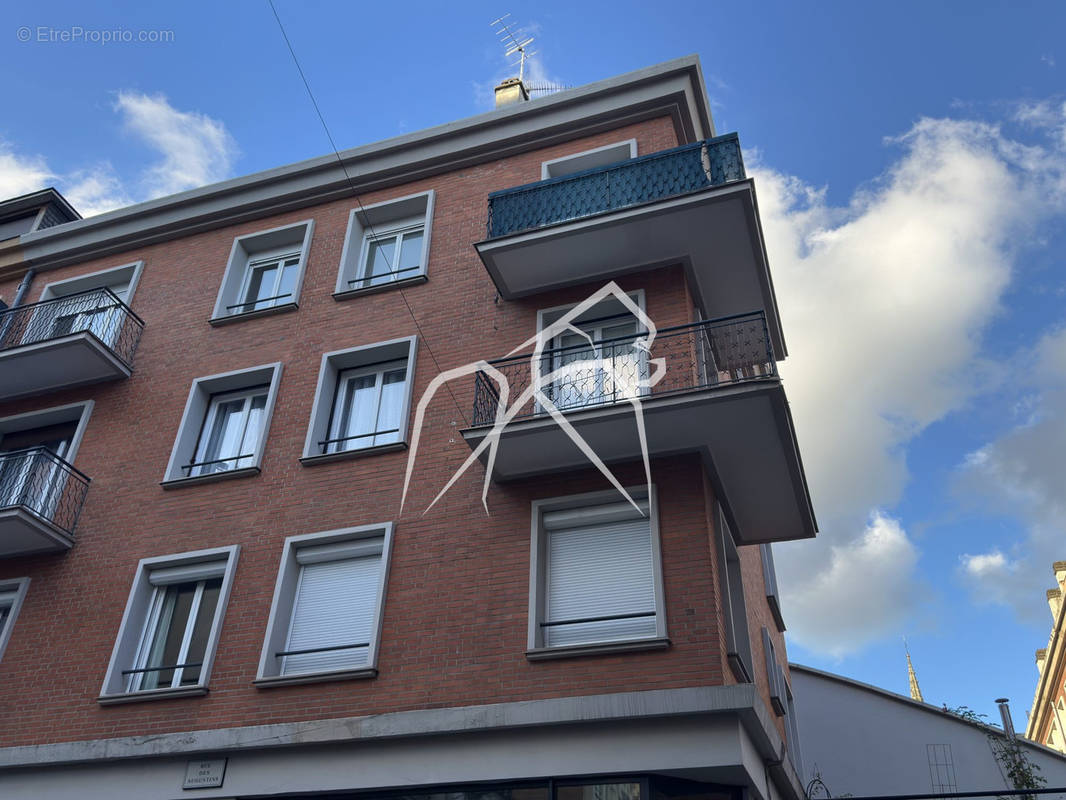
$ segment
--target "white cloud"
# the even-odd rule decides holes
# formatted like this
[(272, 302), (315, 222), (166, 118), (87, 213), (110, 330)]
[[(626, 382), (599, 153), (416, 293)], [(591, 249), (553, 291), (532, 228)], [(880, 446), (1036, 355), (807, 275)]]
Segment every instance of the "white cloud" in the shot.
[(114, 107), (123, 125), (133, 138), (145, 144), (160, 157), (158, 161), (141, 171), (139, 177), (127, 184), (108, 160), (64, 171), (54, 169), (43, 155), (18, 153), (10, 144), (0, 141), (0, 199), (6, 199), (55, 185), (84, 217), (91, 216), (140, 201), (189, 189), (229, 177), (238, 152), (235, 142), (222, 123), (198, 112), (176, 110), (163, 96), (124, 91), (119, 93)]
[[(980, 357), (981, 332), (1000, 311), (1000, 299), (1010, 281), (1017, 245), (1040, 219), (1062, 204), (1063, 157), (1053, 149), (1024, 145), (1006, 137), (998, 126), (968, 120), (924, 119), (889, 144), (902, 148), (901, 157), (877, 180), (857, 191), (848, 206), (832, 206), (823, 191), (757, 164), (754, 170), (764, 228), (790, 356), (782, 366), (821, 532), (816, 541), (784, 545), (778, 563), (792, 637), (805, 646), (820, 647), (842, 655), (875, 638), (895, 632), (918, 607), (922, 591), (913, 573), (916, 560), (902, 525), (878, 516), (867, 522), (873, 509), (893, 507), (907, 484), (906, 446), (920, 431), (966, 404), (998, 378), (998, 370)], [(870, 601), (871, 585), (845, 576), (844, 567), (874, 550), (873, 542), (893, 543), (897, 561), (886, 566), (897, 589), (894, 602)]]
[(1021, 619), (1043, 621), (1046, 612), (1039, 586), (1052, 584), (1051, 564), (1066, 559), (1066, 402), (1066, 328), (1048, 333), (1030, 352), (1017, 356), (1015, 377), (1024, 392), (1034, 383), (1037, 393), (1032, 413), (1022, 422), (966, 457), (960, 468), (958, 489), (966, 501), (983, 510), (1007, 515), (1022, 521), (1020, 536), (1010, 544), (1010, 558), (998, 551), (982, 556), (962, 556), (960, 576), (976, 601), (999, 603), (1012, 608)]
[(146, 170), (141, 180), (147, 199), (170, 194), (221, 180), (229, 176), (232, 164), (237, 155), (237, 145), (222, 123), (198, 112), (180, 111), (174, 108), (163, 95), (150, 95), (129, 91), (121, 91), (114, 107), (122, 115), (125, 127), (136, 137), (160, 153), (161, 160)]

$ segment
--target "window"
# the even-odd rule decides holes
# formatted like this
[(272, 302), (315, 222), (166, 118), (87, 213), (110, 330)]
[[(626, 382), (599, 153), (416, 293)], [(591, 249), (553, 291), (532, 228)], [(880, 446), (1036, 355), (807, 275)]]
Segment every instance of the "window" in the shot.
[(760, 547), (764, 581), (765, 595), (779, 632), (784, 632), (786, 628), (782, 616), (776, 578), (776, 572), (773, 558), (772, 545), (764, 542)]
[(309, 253), (314, 224), (312, 219), (238, 237), (234, 240), (210, 323), (217, 325), (238, 319), (297, 309), (303, 277)]
[(377, 654), (392, 532), (391, 523), (289, 537), (285, 543), (262, 655), (257, 683), (266, 685), (332, 679), (340, 677), (371, 677), (376, 675)]
[(559, 177), (620, 162), (637, 156), (637, 143), (634, 138), (621, 142), (542, 162), (542, 179)]
[(303, 457), (304, 464), (343, 456), (358, 455), (405, 447), (414, 367), (415, 337), (324, 354)]
[(754, 674), (741, 565), (739, 555), (732, 532), (721, 504), (716, 504), (716, 525), (717, 561), (724, 620), (727, 660), (736, 679), (740, 682), (753, 682)]
[(14, 626), (30, 583), (30, 578), (24, 578), (0, 580), (0, 659), (2, 659), (4, 652), (11, 637)]
[(212, 663), (236, 564), (238, 546), (221, 548), (142, 560), (139, 564), (99, 700), (102, 703), (206, 693)]
[(659, 543), (654, 500), (640, 489), (631, 491), (639, 510), (613, 492), (534, 502), (529, 647), (528, 656), (535, 658), (555, 649), (564, 652), (593, 652), (605, 649), (631, 649), (636, 646), (666, 646)]
[(776, 651), (768, 629), (763, 626), (762, 636), (770, 701), (774, 711), (778, 716), (785, 716), (787, 712), (786, 682), (783, 671), (776, 655)]
[(259, 473), (270, 420), (280, 383), (281, 364), (277, 363), (239, 371), (199, 378), (193, 382), (163, 481), (163, 486), (175, 486)]
[(435, 193), (431, 191), (352, 210), (350, 216), (334, 298), (343, 299), (396, 286), (425, 282)]

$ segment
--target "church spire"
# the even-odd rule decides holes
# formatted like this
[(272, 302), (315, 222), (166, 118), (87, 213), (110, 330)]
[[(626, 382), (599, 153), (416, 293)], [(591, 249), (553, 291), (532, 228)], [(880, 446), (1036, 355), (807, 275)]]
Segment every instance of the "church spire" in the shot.
[(924, 702), (915, 671), (912, 664), (905, 637), (904, 640), (905, 649), (908, 671), (910, 695), (912, 699), (920, 702)]

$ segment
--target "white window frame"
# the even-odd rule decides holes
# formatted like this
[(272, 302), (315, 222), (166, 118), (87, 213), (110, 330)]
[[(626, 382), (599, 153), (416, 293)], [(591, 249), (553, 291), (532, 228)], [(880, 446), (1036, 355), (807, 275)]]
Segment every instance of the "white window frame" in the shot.
[(633, 138), (541, 162), (541, 180), (564, 176), (637, 157), (637, 140)]
[[(102, 705), (153, 699), (200, 695), (207, 694), (213, 663), (231, 589), (240, 548), (236, 545), (139, 560), (98, 701)], [(222, 580), (216, 610), (209, 632), (198, 683), (194, 685), (136, 690), (131, 690), (129, 676), (122, 674), (124, 670), (136, 669), (144, 650), (143, 645), (158, 587), (195, 579), (210, 572), (213, 576), (218, 573), (220, 564)]]
[[(340, 300), (422, 283), (427, 280), (435, 197), (435, 191), (428, 191), (393, 199), (351, 210), (333, 297)], [(419, 269), (408, 274), (396, 275), (393, 280), (369, 285), (365, 283), (371, 243), (421, 229), (423, 237)]]
[[(285, 541), (265, 633), (263, 646), (255, 684), (264, 687), (357, 678), (372, 678), (378, 674), (378, 660), (384, 607), (390, 567), (394, 523), (387, 522), (308, 534), (289, 536)], [(286, 650), (302, 568), (299, 558), (300, 550), (336, 548), (339, 552), (338, 559), (343, 558), (346, 548), (377, 539), (381, 540), (379, 579), (366, 663), (355, 667), (339, 670), (282, 674), (281, 659), (275, 655)]]
[[(309, 255), (314, 227), (314, 219), (309, 219), (277, 227), (242, 235), (234, 239), (210, 321), (211, 325), (220, 325), (235, 321), (295, 310), (298, 306)], [(254, 266), (268, 260), (297, 256), (299, 260), (296, 280), (289, 302), (274, 301), (271, 306), (246, 311), (240, 309), (251, 303), (243, 302)]]
[(742, 683), (754, 682), (755, 675), (743, 580), (743, 574), (739, 551), (721, 503), (716, 502), (714, 519), (718, 569), (727, 661), (736, 680)]
[(549, 533), (544, 524), (545, 513), (563, 511), (572, 512), (577, 520), (585, 509), (600, 515), (607, 511), (618, 514), (623, 518), (637, 511), (615, 490), (601, 491), (534, 501), (531, 510), (530, 587), (526, 659), (535, 660), (602, 653), (665, 648), (671, 644), (667, 636), (665, 595), (663, 577), (657, 491), (653, 484), (649, 495), (645, 486), (627, 487), (629, 493), (636, 501), (647, 500), (649, 508), (648, 512), (655, 608), (655, 631), (653, 636), (611, 641), (555, 646), (544, 645), (542, 622), (546, 622), (548, 566), (547, 548)]
[[(325, 353), (322, 357), (301, 463), (306, 465), (405, 449), (407, 444), (416, 363), (417, 337), (410, 336), (378, 343)], [(403, 360), (407, 362), (403, 405), (401, 409), (397, 441), (330, 452), (328, 440), (332, 438), (335, 406), (342, 374), (350, 370), (373, 367), (378, 369)]]
[[(260, 473), (264, 453), (282, 374), (282, 363), (275, 363), (198, 378), (193, 380), (175, 438), (170, 457), (161, 484), (165, 489), (205, 482), (254, 475)], [(224, 394), (234, 394), (263, 386), (268, 385), (262, 430), (249, 463), (234, 469), (194, 475), (191, 470), (183, 469), (196, 460), (203, 432), (215, 398)]]
[(115, 287), (128, 286), (122, 293), (125, 297), (120, 297), (127, 306), (131, 306), (144, 266), (144, 260), (134, 262), (104, 269), (71, 278), (50, 282), (44, 286), (39, 300), (44, 301), (79, 293), (96, 288), (107, 287), (114, 291)]
[[(241, 286), (236, 299), (239, 306), (254, 306), (250, 309), (230, 311), (231, 315), (248, 314), (258, 311), (271, 310), (280, 305), (289, 304), (280, 302), (283, 298), (277, 295), (285, 268), (292, 265), (285, 263), (296, 259), (295, 267), (298, 275), (302, 268), (300, 251), (283, 248), (275, 253), (257, 253), (250, 257), (246, 266)], [(254, 272), (273, 265), (278, 270), (270, 294), (262, 300), (247, 298)], [(260, 308), (255, 308), (261, 303), (270, 303)]]
[(350, 381), (357, 378), (375, 376), (375, 421), (381, 416), (381, 403), (385, 385), (384, 374), (403, 370), (405, 390), (408, 377), (407, 364), (405, 358), (395, 361), (340, 370), (337, 376), (337, 383), (331, 414), (329, 433), (330, 442), (325, 447), (325, 453), (341, 453), (350, 450), (382, 446), (393, 442), (378, 443), (377, 439), (395, 432), (397, 442), (401, 436), (401, 430), (377, 430), (361, 439), (350, 439), (356, 447), (344, 447), (339, 434), (347, 428), (347, 422), (339, 412), (349, 403)]
[(7, 608), (7, 617), (0, 629), (0, 660), (2, 660), (4, 653), (9, 642), (20, 611), (27, 593), (31, 579), (27, 577), (7, 579), (0, 580), (0, 608)]
[[(237, 400), (243, 400), (241, 413), (242, 421), (242, 429), (241, 442), (245, 439), (251, 415), (251, 410), (254, 399), (261, 396), (265, 398), (269, 397), (269, 384), (234, 391), (212, 394), (202, 425), (194, 456), (195, 466), (200, 470), (190, 469), (189, 473), (190, 477), (196, 477), (213, 474), (202, 469), (215, 460), (206, 458), (208, 454), (207, 447), (210, 441), (210, 433), (217, 421), (220, 407), (224, 404)], [(239, 453), (235, 456), (222, 458), (223, 462), (234, 461), (233, 469), (241, 469), (250, 466), (261, 443), (262, 436), (260, 433), (251, 454)]]

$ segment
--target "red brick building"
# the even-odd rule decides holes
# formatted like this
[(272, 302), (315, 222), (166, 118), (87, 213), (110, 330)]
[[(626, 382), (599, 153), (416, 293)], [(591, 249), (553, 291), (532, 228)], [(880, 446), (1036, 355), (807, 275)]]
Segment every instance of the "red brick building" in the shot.
[[(751, 180), (745, 174), (736, 135), (716, 136), (697, 59), (687, 58), (416, 133), (9, 238), (0, 249), (0, 423), (0, 794), (4, 797), (227, 797), (463, 794), (553, 800), (752, 796), (798, 800), (802, 773), (770, 543), (815, 535), (815, 524), (777, 364), (786, 354)], [(438, 374), (484, 360), (493, 362), (436, 389), (418, 422), (419, 400)], [(478, 450), (502, 414), (512, 415), (495, 447)], [(609, 466), (617, 487), (574, 442), (577, 436)], [(479, 457), (434, 504), (434, 499), (473, 452)], [(580, 311), (572, 309), (614, 280), (618, 287)], [(495, 458), (484, 507), (481, 496), (489, 454)], [(512, 351), (543, 330), (541, 347)]]

